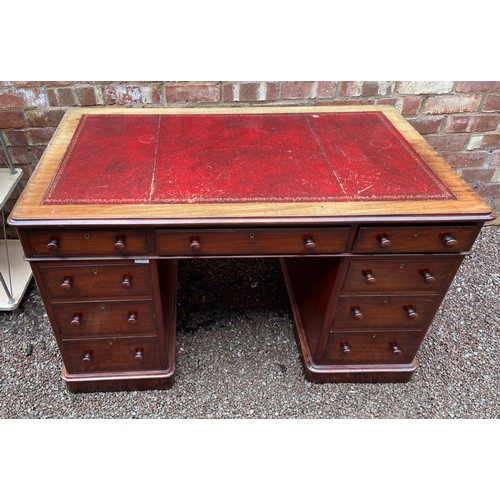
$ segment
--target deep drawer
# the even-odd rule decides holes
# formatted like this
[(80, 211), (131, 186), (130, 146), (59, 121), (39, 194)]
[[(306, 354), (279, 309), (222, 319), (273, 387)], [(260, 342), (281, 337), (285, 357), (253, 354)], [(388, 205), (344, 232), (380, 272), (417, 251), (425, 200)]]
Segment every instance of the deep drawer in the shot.
[(58, 303), (51, 304), (59, 331), (63, 337), (96, 337), (114, 335), (134, 335), (143, 333), (147, 334), (156, 332), (155, 316), (152, 301), (148, 300), (132, 300), (128, 301), (109, 301)]
[(146, 264), (129, 264), (125, 265), (115, 264), (97, 265), (82, 264), (67, 266), (40, 264), (38, 268), (42, 278), (44, 289), (50, 298), (92, 298), (97, 296), (106, 297), (122, 297), (142, 295), (150, 295), (152, 288), (150, 265)]
[(271, 229), (223, 230), (156, 230), (156, 247), (158, 255), (226, 255), (309, 254), (325, 254), (336, 253), (345, 251), (350, 228), (346, 227), (338, 228)]
[(341, 297), (338, 304), (333, 322), (333, 329), (342, 329), (340, 328), (363, 330), (368, 328), (393, 329), (418, 329), (425, 328), (432, 319), (439, 304), (440, 295), (410, 296), (383, 295), (381, 296), (353, 296)]
[(408, 363), (413, 360), (424, 337), (421, 331), (397, 331), (393, 332), (334, 332), (330, 336), (322, 363), (345, 364), (386, 363)]
[(62, 256), (108, 256), (143, 255), (147, 253), (147, 243), (145, 230), (137, 229), (61, 229), (54, 228), (39, 230), (30, 230), (26, 232), (32, 256), (49, 256), (53, 257)]
[(140, 337), (136, 338), (88, 340), (72, 340), (63, 342), (63, 356), (68, 373), (119, 371), (136, 371), (150, 369), (161, 369), (160, 362), (159, 347), (157, 339), (153, 337)]
[(429, 257), (422, 259), (412, 259), (408, 258), (392, 259), (381, 258), (377, 259), (351, 259), (343, 288), (344, 293), (356, 292), (365, 293), (404, 292), (422, 292), (431, 293), (440, 291), (447, 287), (452, 279), (462, 257), (435, 258)]
[(353, 246), (353, 253), (380, 253), (384, 252), (391, 253), (452, 252), (462, 252), (470, 250), (481, 228), (475, 226), (388, 226), (386, 227), (361, 227)]

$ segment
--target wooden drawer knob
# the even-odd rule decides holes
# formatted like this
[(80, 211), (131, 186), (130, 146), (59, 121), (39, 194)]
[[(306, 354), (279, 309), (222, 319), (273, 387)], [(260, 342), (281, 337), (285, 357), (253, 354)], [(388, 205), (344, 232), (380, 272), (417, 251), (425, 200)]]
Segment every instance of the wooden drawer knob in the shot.
[(115, 239), (114, 248), (115, 250), (119, 250), (120, 251), (125, 249), (126, 245), (125, 246), (126, 238), (123, 236), (117, 236)]
[(430, 272), (426, 271), (422, 273), (422, 275), (423, 279), (426, 284), (431, 284), (435, 283), (436, 279), (434, 276), (432, 276)]
[(451, 236), (450, 235), (446, 235), (443, 239), (443, 243), (446, 248), (453, 248), (457, 246), (458, 242), (458, 241)]
[(137, 361), (141, 361), (143, 358), (143, 349), (141, 348), (136, 348), (134, 356), (134, 359)]
[(351, 349), (348, 343), (342, 343), (341, 345), (342, 353), (345, 355), (349, 355), (351, 353)]
[(60, 286), (61, 289), (66, 290), (70, 290), (72, 287), (72, 279), (68, 277), (65, 277), (61, 283)]
[(50, 251), (57, 251), (59, 248), (59, 240), (56, 238), (51, 238), (47, 245), (47, 249)]
[(355, 320), (359, 320), (363, 319), (364, 315), (363, 314), (359, 308), (356, 307), (352, 309), (352, 313), (353, 317)]
[(82, 358), (82, 360), (84, 363), (88, 363), (91, 362), (92, 358), (92, 356), (90, 352), (85, 352)]
[(132, 284), (132, 278), (129, 276), (124, 276), (121, 283), (121, 287), (127, 289), (131, 288)]
[(81, 325), (81, 321), (82, 315), (81, 313), (74, 313), (74, 316), (71, 322), (71, 325), (75, 327), (77, 327)]
[(128, 316), (128, 322), (129, 324), (133, 324), (137, 323), (137, 313), (135, 312), (130, 312)]
[(308, 237), (304, 239), (304, 245), (307, 250), (312, 250), (316, 248), (316, 244), (313, 238), (312, 237)]
[(401, 354), (401, 350), (397, 344), (398, 343), (391, 343), (390, 347), (393, 355), (399, 355)]
[(409, 307), (405, 309), (407, 310), (406, 311), (408, 319), (413, 320), (418, 318), (418, 314), (414, 308), (410, 307)]
[(190, 247), (190, 248), (193, 252), (197, 252), (201, 250), (201, 245), (200, 238), (195, 237), (191, 238)]
[(392, 246), (392, 241), (385, 235), (383, 235), (378, 237), (379, 245), (381, 248), (386, 249)]
[(371, 285), (376, 283), (376, 279), (372, 273), (372, 271), (363, 271), (363, 276), (364, 274), (366, 284)]

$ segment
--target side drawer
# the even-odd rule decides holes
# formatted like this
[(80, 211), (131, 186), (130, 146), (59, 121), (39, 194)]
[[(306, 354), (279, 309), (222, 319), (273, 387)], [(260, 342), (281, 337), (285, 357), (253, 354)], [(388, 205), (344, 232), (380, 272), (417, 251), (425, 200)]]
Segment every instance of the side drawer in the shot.
[(380, 253), (384, 252), (391, 253), (456, 252), (465, 252), (470, 250), (480, 230), (479, 226), (389, 226), (385, 227), (360, 227), (353, 249), (353, 253)]
[(152, 281), (150, 268), (149, 264), (92, 264), (84, 263), (67, 266), (55, 265), (45, 263), (38, 265), (44, 288), (49, 297), (58, 299), (65, 298), (90, 298), (98, 296), (105, 297), (122, 297), (144, 295), (150, 295), (152, 291)]
[(343, 287), (343, 292), (348, 293), (354, 292), (375, 294), (391, 292), (405, 292), (410, 293), (415, 292), (436, 293), (448, 286), (454, 275), (462, 259), (461, 256), (434, 258), (430, 256), (426, 258), (393, 258), (389, 259), (382, 257), (375, 259), (351, 259)]
[(59, 331), (63, 337), (97, 337), (115, 335), (151, 334), (157, 331), (155, 321), (154, 309), (151, 299), (150, 300), (104, 301), (87, 302), (53, 303), (52, 308)]
[(67, 340), (63, 342), (63, 356), (66, 368), (69, 373), (120, 371), (138, 371), (152, 369), (161, 369), (158, 340), (154, 337), (140, 337), (136, 338), (85, 340)]
[(237, 255), (324, 254), (337, 253), (345, 251), (350, 229), (349, 227), (336, 227), (332, 228), (284, 228), (264, 229), (188, 230), (156, 230), (156, 249), (158, 255)]
[(147, 253), (146, 230), (136, 229), (67, 229), (49, 228), (51, 229), (35, 229), (25, 231), (28, 240), (30, 256), (48, 256), (52, 257), (65, 256), (108, 256), (143, 255)]
[(354, 364), (377, 363), (389, 364), (400, 363), (409, 363), (413, 360), (424, 337), (423, 333), (419, 331), (396, 331), (392, 332), (334, 332), (330, 336), (322, 363), (343, 364)]
[(333, 322), (333, 329), (351, 329), (355, 330), (370, 329), (424, 329), (433, 318), (440, 301), (440, 295), (403, 296), (391, 295), (383, 295), (381, 296), (344, 296), (340, 298)]

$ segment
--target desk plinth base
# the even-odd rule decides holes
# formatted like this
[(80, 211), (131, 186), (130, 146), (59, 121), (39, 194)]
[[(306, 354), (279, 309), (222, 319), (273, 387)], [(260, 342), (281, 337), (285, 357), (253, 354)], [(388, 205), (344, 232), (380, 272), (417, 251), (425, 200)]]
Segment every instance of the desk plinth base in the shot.
[(161, 390), (168, 389), (173, 385), (174, 373), (173, 369), (165, 370), (159, 370), (143, 372), (129, 372), (112, 374), (110, 373), (95, 373), (69, 374), (63, 366), (62, 373), (62, 377), (70, 391), (74, 393), (91, 392), (133, 391), (152, 390)]
[(409, 364), (393, 365), (380, 365), (376, 364), (368, 365), (335, 365), (320, 366), (309, 363), (303, 359), (303, 366), (306, 379), (311, 382), (320, 383), (383, 383), (408, 382), (417, 368), (418, 364), (416, 360)]

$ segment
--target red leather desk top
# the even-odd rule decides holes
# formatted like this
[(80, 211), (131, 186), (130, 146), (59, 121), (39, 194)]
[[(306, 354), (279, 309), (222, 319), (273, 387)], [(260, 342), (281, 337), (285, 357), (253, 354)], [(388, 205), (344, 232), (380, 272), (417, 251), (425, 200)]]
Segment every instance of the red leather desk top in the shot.
[(381, 112), (347, 113), (292, 114), (126, 115), (84, 115), (58, 168), (55, 176), (43, 200), (43, 204), (130, 204), (286, 202), (385, 201), (452, 200), (456, 198)]

